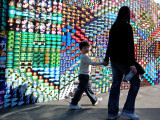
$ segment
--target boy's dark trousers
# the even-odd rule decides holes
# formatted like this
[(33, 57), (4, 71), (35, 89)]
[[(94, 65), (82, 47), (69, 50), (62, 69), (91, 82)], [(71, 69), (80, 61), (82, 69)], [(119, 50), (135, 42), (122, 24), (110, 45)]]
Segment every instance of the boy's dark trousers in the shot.
[(92, 102), (92, 104), (96, 103), (97, 99), (95, 95), (91, 89), (91, 85), (89, 79), (89, 75), (81, 74), (79, 76), (79, 84), (77, 89), (75, 93), (73, 98), (72, 99), (71, 104), (73, 105), (77, 105), (80, 100), (83, 93), (86, 92), (87, 96), (89, 97), (91, 102)]

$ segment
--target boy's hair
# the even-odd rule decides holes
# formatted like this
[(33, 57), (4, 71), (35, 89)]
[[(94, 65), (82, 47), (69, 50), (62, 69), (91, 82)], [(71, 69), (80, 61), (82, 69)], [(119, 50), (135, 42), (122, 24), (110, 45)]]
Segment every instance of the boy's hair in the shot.
[(83, 47), (88, 46), (90, 45), (88, 41), (82, 41), (79, 45), (80, 50), (82, 50)]

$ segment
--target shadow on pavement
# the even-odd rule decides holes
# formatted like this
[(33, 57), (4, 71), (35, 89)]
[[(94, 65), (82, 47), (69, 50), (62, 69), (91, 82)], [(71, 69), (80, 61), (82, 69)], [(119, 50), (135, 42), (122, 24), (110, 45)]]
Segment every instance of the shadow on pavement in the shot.
[[(5, 109), (0, 112), (0, 120), (108, 120), (107, 117), (108, 117), (107, 115), (108, 109), (106, 108), (98, 108), (98, 106), (92, 106), (89, 104), (82, 104), (82, 109), (80, 110), (70, 110), (68, 105), (52, 105), (54, 104), (48, 105), (40, 105), (32, 104), (34, 105), (29, 105), (21, 107), (21, 106), (13, 108)], [(160, 116), (159, 118), (160, 112), (160, 108), (139, 108), (135, 110), (135, 113), (140, 116), (140, 120), (160, 120)], [(116, 120), (130, 120), (122, 116)], [(121, 108), (120, 111), (122, 110)]]

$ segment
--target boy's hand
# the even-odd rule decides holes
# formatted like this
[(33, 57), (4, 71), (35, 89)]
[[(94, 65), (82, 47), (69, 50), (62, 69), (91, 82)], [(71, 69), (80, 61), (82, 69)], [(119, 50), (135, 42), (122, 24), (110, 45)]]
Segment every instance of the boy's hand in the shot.
[(103, 60), (102, 65), (107, 66), (108, 64), (109, 63), (104, 61)]

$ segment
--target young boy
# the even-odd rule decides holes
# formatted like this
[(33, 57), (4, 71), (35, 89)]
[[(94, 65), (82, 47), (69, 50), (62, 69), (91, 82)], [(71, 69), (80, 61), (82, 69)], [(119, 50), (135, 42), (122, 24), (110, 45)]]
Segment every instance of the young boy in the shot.
[(94, 62), (85, 54), (89, 53), (89, 43), (86, 41), (82, 41), (79, 46), (79, 47), (82, 52), (81, 60), (80, 64), (79, 79), (79, 84), (77, 89), (74, 95), (74, 96), (71, 101), (70, 105), (70, 109), (74, 109), (76, 110), (81, 109), (81, 106), (78, 105), (78, 103), (80, 100), (83, 93), (83, 92), (87, 92), (86, 93), (92, 103), (92, 105), (97, 105), (98, 103), (98, 102), (102, 101), (102, 98), (97, 98), (94, 93), (93, 93), (91, 89), (91, 85), (89, 79), (89, 65), (95, 65), (93, 66), (102, 65), (106, 65), (106, 63), (104, 62)]

